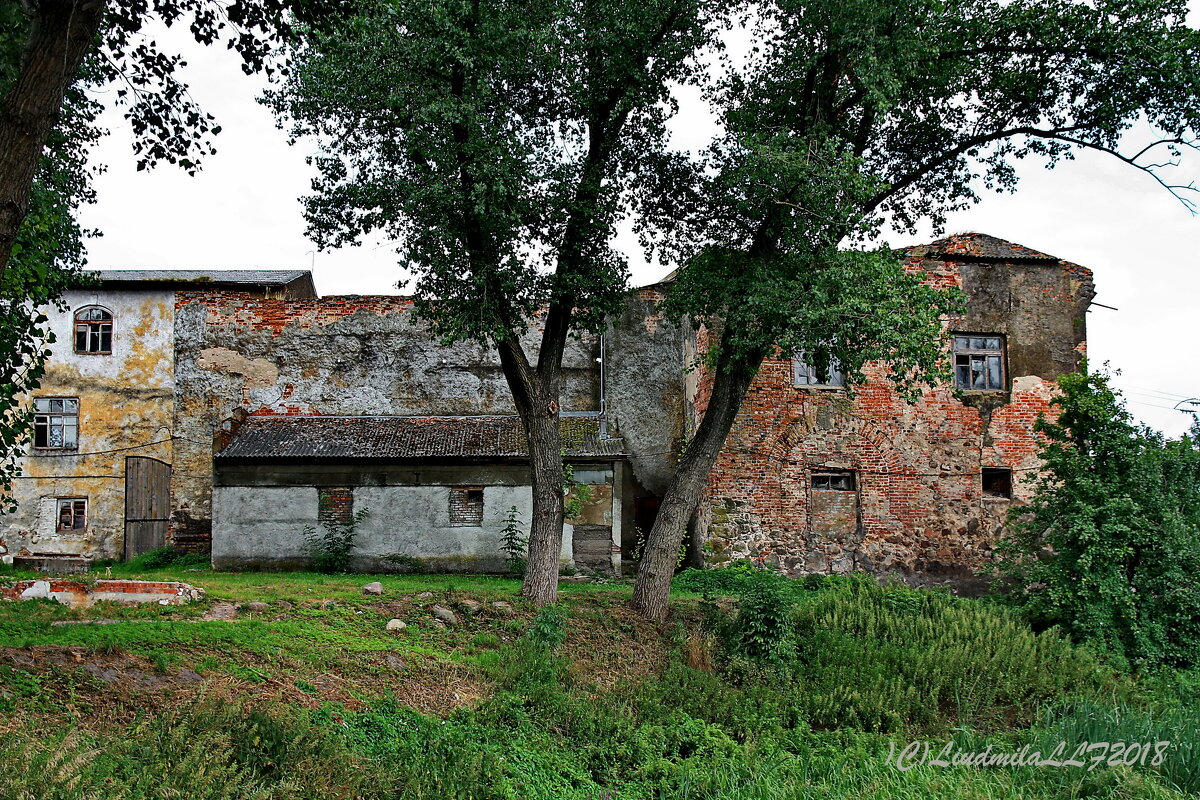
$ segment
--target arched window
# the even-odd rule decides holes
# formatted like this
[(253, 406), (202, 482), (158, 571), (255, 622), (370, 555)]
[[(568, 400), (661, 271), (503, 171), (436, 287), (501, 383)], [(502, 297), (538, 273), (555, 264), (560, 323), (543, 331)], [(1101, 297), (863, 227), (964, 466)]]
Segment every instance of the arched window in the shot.
[(78, 310), (75, 315), (75, 353), (96, 353), (103, 354), (112, 352), (113, 315), (105, 309), (93, 306)]

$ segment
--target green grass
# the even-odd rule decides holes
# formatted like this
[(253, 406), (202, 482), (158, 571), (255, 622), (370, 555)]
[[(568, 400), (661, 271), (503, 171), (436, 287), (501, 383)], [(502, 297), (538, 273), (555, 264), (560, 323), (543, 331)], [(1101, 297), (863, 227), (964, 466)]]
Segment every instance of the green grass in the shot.
[[(10, 770), (0, 771), (0, 797), (377, 798), (627, 800), (761, 800), (783, 798), (1177, 798), (1198, 792), (1200, 678), (1184, 672), (1141, 677), (1120, 674), (1053, 633), (1034, 634), (1019, 618), (981, 602), (850, 579), (791, 582), (734, 572), (684, 577), (671, 627), (648, 626), (623, 609), (628, 584), (564, 586), (561, 606), (535, 615), (519, 598), (517, 580), (493, 576), (236, 574), (169, 565), (134, 573), (158, 580), (181, 579), (206, 588), (207, 600), (184, 607), (101, 605), (78, 611), (47, 602), (0, 603), (0, 659), (0, 716)], [(952, 737), (965, 749), (1017, 749), (1028, 743), (1169, 739), (1176, 744), (1164, 765), (1096, 769), (919, 767), (903, 772), (887, 761), (888, 751), (918, 739), (941, 743)], [(205, 683), (145, 689), (101, 681), (74, 663), (133, 668), (145, 683), (193, 668)], [(510, 601), (517, 613), (508, 617), (488, 607), (456, 628), (435, 628), (428, 611), (466, 598)], [(755, 613), (776, 620), (777, 647), (747, 650), (745, 632)], [(218, 603), (270, 602), (270, 610), (223, 621), (198, 621)], [(701, 601), (703, 595), (741, 597), (741, 613)], [(364, 597), (360, 587), (378, 578), (384, 596)], [(410, 623), (402, 633), (383, 629), (393, 615)], [(95, 619), (116, 620), (107, 625), (53, 625)], [(43, 654), (29, 663), (10, 660), (20, 652)]]

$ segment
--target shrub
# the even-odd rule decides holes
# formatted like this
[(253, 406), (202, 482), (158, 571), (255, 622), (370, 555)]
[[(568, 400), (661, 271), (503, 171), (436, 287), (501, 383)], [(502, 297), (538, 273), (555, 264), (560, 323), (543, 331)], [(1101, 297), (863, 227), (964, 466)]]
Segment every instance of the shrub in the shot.
[(1036, 428), (1046, 439), (1041, 455), (1046, 467), (1029, 506), (1013, 511), (1009, 538), (1001, 543), (1002, 572), (1017, 586), (1012, 598), (1041, 626), (1060, 625), (1079, 641), (1089, 642), (1142, 669), (1156, 664), (1185, 665), (1200, 662), (1200, 448), (1200, 423), (1180, 441), (1165, 441), (1159, 433), (1134, 424), (1103, 373), (1066, 374), (1058, 380), (1063, 393), (1052, 402), (1060, 409), (1057, 421), (1040, 420)]
[(368, 509), (361, 509), (345, 522), (330, 520), (322, 522), (320, 532), (312, 526), (305, 526), (304, 535), (312, 567), (317, 572), (328, 574), (348, 572), (351, 559), (350, 554), (354, 547), (358, 524), (368, 515)]
[(184, 552), (169, 546), (164, 546), (150, 550), (124, 563), (123, 570), (129, 572), (145, 571), (173, 567), (179, 568), (208, 566), (209, 558), (203, 555)]
[(528, 542), (528, 537), (523, 534), (520, 521), (517, 516), (517, 509), (515, 505), (510, 507), (505, 520), (505, 524), (501, 530), (501, 540), (500, 547), (505, 556), (505, 563), (510, 572), (519, 576), (523, 576), (526, 568), (526, 554)]

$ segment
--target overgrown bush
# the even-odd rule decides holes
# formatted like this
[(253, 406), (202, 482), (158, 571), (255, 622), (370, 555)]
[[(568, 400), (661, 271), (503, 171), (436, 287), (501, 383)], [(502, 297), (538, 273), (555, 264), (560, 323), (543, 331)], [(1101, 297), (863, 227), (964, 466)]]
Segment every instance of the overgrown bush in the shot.
[(523, 577), (526, 567), (528, 538), (521, 527), (521, 521), (517, 515), (518, 511), (515, 505), (510, 507), (505, 519), (505, 523), (501, 530), (500, 547), (505, 556), (506, 567), (511, 573)]
[(1001, 543), (1002, 571), (1016, 588), (1011, 597), (1040, 626), (1060, 625), (1078, 640), (1092, 644), (1142, 669), (1157, 664), (1183, 665), (1200, 663), (1200, 422), (1180, 441), (1166, 441), (1159, 433), (1134, 423), (1103, 372), (1062, 375), (1057, 420), (1040, 420), (1036, 428), (1046, 439), (1041, 455), (1046, 467), (1030, 505), (1014, 511), (1008, 539)]
[(209, 557), (204, 555), (184, 552), (169, 546), (165, 546), (150, 550), (126, 562), (123, 567), (124, 571), (142, 571), (173, 567), (179, 568), (209, 566)]
[(348, 572), (351, 560), (350, 552), (354, 549), (358, 526), (368, 514), (368, 509), (361, 509), (353, 514), (348, 521), (342, 522), (331, 519), (320, 522), (320, 530), (310, 525), (303, 528), (307, 551), (313, 571), (328, 574)]

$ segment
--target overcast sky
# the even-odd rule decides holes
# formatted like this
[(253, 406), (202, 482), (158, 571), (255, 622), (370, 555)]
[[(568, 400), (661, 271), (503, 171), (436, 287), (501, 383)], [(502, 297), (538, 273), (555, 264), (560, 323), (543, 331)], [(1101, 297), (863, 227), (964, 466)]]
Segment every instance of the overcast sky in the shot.
[[(171, 32), (155, 37), (164, 48), (178, 46), (190, 62), (184, 74), (195, 99), (224, 126), (216, 141), (218, 151), (195, 178), (169, 166), (137, 173), (128, 126), (118, 113), (107, 113), (103, 121), (112, 132), (93, 155), (107, 170), (96, 182), (98, 203), (84, 211), (83, 222), (105, 234), (89, 244), (90, 268), (247, 268), (312, 269), (320, 294), (394, 294), (400, 273), (392, 248), (381, 241), (319, 254), (306, 236), (299, 198), (308, 192), (312, 173), (304, 158), (315, 151), (311, 143), (289, 147), (270, 112), (255, 101), (264, 84), (241, 73), (235, 58), (221, 48), (202, 48)], [(1117, 380), (1135, 417), (1175, 437), (1186, 429), (1191, 417), (1171, 407), (1200, 394), (1200, 221), (1145, 174), (1100, 155), (1086, 154), (1051, 171), (1028, 163), (1016, 195), (987, 195), (977, 207), (949, 218), (947, 233), (984, 232), (1092, 268), (1100, 303), (1118, 308), (1114, 311), (1094, 306), (1088, 316), (1088, 349), (1094, 364), (1105, 361), (1123, 372)], [(678, 145), (701, 147), (708, 123), (685, 98)], [(632, 237), (621, 237), (639, 285), (652, 282), (663, 276), (663, 268), (646, 266)], [(927, 229), (916, 237), (893, 233), (886, 240), (894, 247), (930, 242), (934, 236)], [(1200, 182), (1200, 157), (1194, 157), (1180, 174)]]

